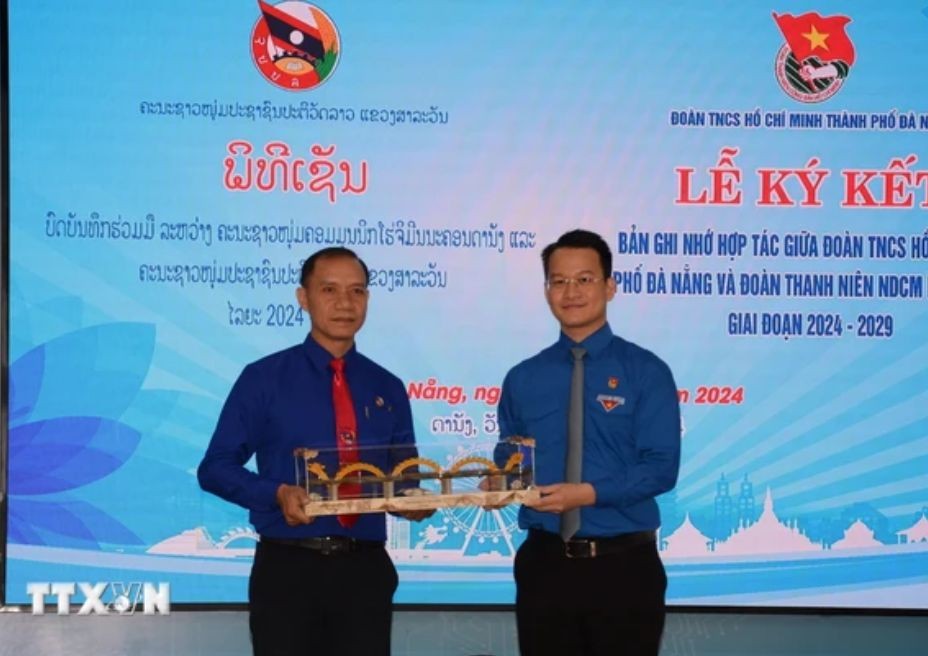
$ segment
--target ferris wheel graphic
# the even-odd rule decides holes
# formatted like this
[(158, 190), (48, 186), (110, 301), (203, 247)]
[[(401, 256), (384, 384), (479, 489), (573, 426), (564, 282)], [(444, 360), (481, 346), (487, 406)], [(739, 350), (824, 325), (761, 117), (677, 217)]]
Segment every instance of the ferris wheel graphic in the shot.
[[(518, 545), (513, 540), (519, 536), (518, 519), (518, 505), (511, 504), (501, 508), (488, 510), (478, 506), (464, 506), (440, 508), (442, 522), (448, 529), (450, 533), (464, 537), (459, 550), (462, 555), (472, 555), (485, 552), (490, 548), (510, 556), (514, 555)], [(446, 466), (470, 457), (479, 457), (485, 455), (484, 451), (462, 445), (446, 457)], [(478, 489), (479, 480), (475, 478), (465, 478), (458, 481), (455, 485), (461, 492), (474, 491)]]

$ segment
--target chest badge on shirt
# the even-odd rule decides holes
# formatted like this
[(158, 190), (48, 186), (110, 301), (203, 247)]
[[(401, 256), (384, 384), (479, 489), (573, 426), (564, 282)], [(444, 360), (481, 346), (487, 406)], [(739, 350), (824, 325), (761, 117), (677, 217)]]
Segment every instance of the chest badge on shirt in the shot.
[[(386, 402), (382, 396), (376, 395), (373, 400), (374, 410), (375, 416), (384, 411), (388, 412), (392, 412), (392, 405), (386, 403)], [(365, 404), (364, 409), (365, 418), (369, 420), (372, 414), (371, 407)]]
[(625, 404), (625, 398), (620, 396), (612, 395), (600, 394), (595, 398), (602, 406), (606, 412), (610, 412), (617, 407)]
[(619, 383), (619, 381), (617, 377), (612, 376), (608, 378), (607, 384), (609, 388), (610, 389), (616, 389)]

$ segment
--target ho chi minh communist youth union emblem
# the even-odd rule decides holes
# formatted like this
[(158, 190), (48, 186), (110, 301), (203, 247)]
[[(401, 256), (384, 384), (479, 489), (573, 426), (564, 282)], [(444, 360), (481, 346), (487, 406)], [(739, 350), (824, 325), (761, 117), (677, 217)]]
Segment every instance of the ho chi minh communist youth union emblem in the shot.
[(269, 82), (283, 89), (294, 91), (304, 91), (319, 86), (333, 74), (339, 58), (341, 45), (337, 29), (330, 17), (317, 7), (302, 0), (288, 0), (274, 4), (258, 0), (261, 15), (252, 31), (251, 49), (253, 61), (260, 72)]
[(845, 27), (852, 19), (840, 15), (824, 17), (814, 11), (797, 16), (773, 13), (773, 17), (786, 41), (777, 54), (775, 67), (776, 77), (782, 89), (793, 99), (808, 103), (821, 102), (835, 95), (842, 86), (855, 60), (854, 46), (845, 31)]

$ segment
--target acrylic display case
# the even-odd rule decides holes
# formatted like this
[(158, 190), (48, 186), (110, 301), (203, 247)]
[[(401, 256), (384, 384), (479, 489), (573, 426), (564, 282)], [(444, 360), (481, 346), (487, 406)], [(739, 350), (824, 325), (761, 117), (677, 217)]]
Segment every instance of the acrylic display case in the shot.
[(479, 444), (467, 443), (467, 449), (456, 443), (409, 446), (359, 446), (356, 459), (351, 462), (340, 461), (337, 449), (298, 448), (294, 453), (296, 482), (308, 492), (310, 500), (305, 509), (309, 516), (425, 510), (457, 506), (499, 507), (539, 497), (534, 485), (534, 439), (522, 437), (512, 437), (504, 440)]

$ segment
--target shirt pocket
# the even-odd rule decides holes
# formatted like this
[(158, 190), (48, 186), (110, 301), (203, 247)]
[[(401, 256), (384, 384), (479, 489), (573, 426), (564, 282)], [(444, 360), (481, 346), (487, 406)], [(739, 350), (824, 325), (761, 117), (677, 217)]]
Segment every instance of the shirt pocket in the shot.
[(565, 416), (561, 407), (562, 403), (552, 400), (549, 402), (538, 403), (538, 407), (529, 412), (524, 412), (524, 425), (529, 429), (533, 426), (538, 425), (542, 425), (550, 421), (557, 415)]
[(566, 414), (561, 404), (553, 402), (541, 404), (530, 413), (526, 413), (523, 421), (526, 431), (524, 437), (535, 439), (535, 452), (542, 457), (550, 454), (556, 454), (564, 452), (567, 433)]
[(636, 458), (635, 411), (634, 404), (627, 404), (615, 407), (602, 418), (607, 438), (601, 445), (603, 451), (598, 455), (605, 460), (615, 460), (617, 465), (624, 467), (634, 463)]
[(389, 444), (392, 440), (395, 424), (395, 417), (392, 409), (387, 406), (368, 405), (361, 408), (359, 423), (361, 427), (361, 436), (362, 444), (373, 445)]

